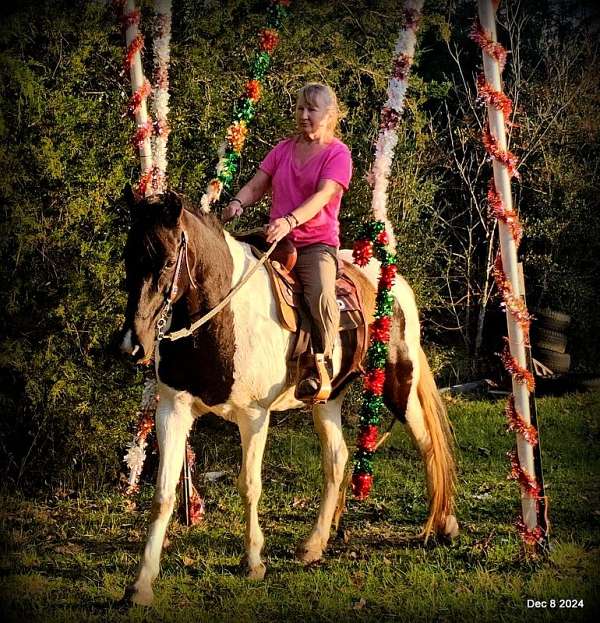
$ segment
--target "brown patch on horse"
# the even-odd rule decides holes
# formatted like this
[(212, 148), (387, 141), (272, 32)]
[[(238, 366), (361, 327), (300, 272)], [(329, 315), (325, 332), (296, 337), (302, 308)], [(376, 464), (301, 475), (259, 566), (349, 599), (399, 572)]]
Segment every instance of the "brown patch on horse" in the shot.
[[(161, 381), (175, 389), (187, 391), (200, 399), (208, 406), (225, 403), (230, 395), (233, 383), (235, 344), (234, 319), (232, 309), (228, 304), (216, 316), (196, 330), (193, 336), (174, 341), (164, 340), (160, 343), (160, 360), (158, 373)], [(174, 304), (171, 330), (175, 331), (191, 324), (223, 300), (232, 286), (233, 262), (220, 222), (214, 214), (202, 214), (185, 208), (180, 223), (188, 235), (190, 268), (197, 287), (188, 287), (183, 297)]]
[(405, 416), (409, 394), (411, 389), (413, 378), (413, 367), (405, 340), (405, 318), (401, 307), (395, 302), (390, 332), (389, 354), (387, 363), (383, 397), (385, 405), (400, 421), (405, 422)]

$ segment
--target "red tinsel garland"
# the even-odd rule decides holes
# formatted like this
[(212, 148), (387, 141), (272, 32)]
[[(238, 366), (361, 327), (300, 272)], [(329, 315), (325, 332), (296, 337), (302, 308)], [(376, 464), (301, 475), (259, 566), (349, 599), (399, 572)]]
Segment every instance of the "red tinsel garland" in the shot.
[(518, 482), (523, 490), (527, 495), (536, 499), (539, 499), (540, 491), (540, 487), (535, 477), (522, 468), (516, 450), (511, 450), (507, 455), (509, 458), (511, 465), (511, 471), (508, 477), (509, 480), (514, 480)]
[(136, 90), (132, 95), (129, 101), (127, 111), (128, 112), (124, 114), (128, 114), (132, 117), (138, 112), (140, 108), (143, 101), (150, 95), (151, 91), (151, 86), (148, 80), (145, 80), (141, 87)]
[(357, 445), (362, 448), (370, 452), (374, 452), (376, 448), (378, 437), (378, 427), (373, 425), (368, 425), (361, 429), (357, 438)]
[(479, 20), (476, 19), (468, 36), (487, 54), (498, 61), (501, 74), (503, 71), (506, 63), (507, 53), (506, 49), (498, 42), (492, 41), (488, 33), (484, 29)]
[(508, 226), (515, 241), (517, 248), (520, 244), (523, 233), (522, 227), (517, 212), (513, 209), (507, 209), (503, 202), (501, 197), (496, 188), (493, 177), (489, 183), (488, 187), (487, 200), (492, 214), (495, 218)]
[(510, 118), (513, 108), (512, 100), (501, 91), (495, 90), (489, 82), (485, 78), (484, 74), (480, 74), (477, 78), (477, 87), (479, 99), (486, 104), (491, 106), (502, 113), (506, 124), (509, 125), (513, 125)]
[(532, 316), (528, 312), (525, 302), (522, 298), (515, 296), (512, 285), (505, 272), (502, 265), (502, 256), (498, 254), (492, 270), (495, 281), (499, 291), (503, 299), (503, 304), (519, 325), (523, 331), (525, 343), (529, 345), (529, 335)]
[(148, 187), (152, 180), (153, 174), (154, 173), (152, 168), (148, 168), (145, 172), (141, 174), (138, 182), (137, 191), (136, 195), (140, 198), (145, 196), (147, 191)]
[(404, 10), (405, 28), (415, 30), (418, 28), (421, 18), (421, 14), (418, 10), (411, 8), (407, 8)]
[(354, 473), (352, 477), (352, 490), (356, 499), (360, 500), (364, 500), (368, 497), (373, 485), (373, 474), (369, 473)]
[(527, 424), (522, 415), (518, 412), (516, 408), (514, 395), (511, 395), (508, 400), (505, 410), (508, 426), (508, 430), (512, 432), (519, 433), (527, 442), (533, 446), (536, 446), (538, 442), (538, 433), (536, 429), (533, 425)]
[(364, 375), (363, 380), (364, 389), (374, 395), (379, 396), (383, 394), (383, 388), (385, 381), (385, 369), (375, 368), (377, 369), (370, 370)]
[(386, 343), (389, 341), (390, 337), (391, 322), (391, 318), (386, 316), (382, 316), (374, 321), (370, 327), (370, 341), (380, 341)]
[(533, 392), (535, 388), (535, 380), (532, 373), (528, 370), (520, 366), (517, 361), (512, 355), (508, 343), (508, 338), (505, 337), (505, 346), (503, 351), (500, 355), (501, 360), (506, 370), (513, 376), (519, 384), (525, 384), (529, 392)]
[(533, 546), (539, 544), (543, 540), (544, 532), (540, 526), (536, 526), (534, 529), (530, 530), (525, 524), (522, 518), (523, 517), (519, 517), (515, 523), (515, 525), (523, 541), (527, 544)]
[(497, 139), (492, 134), (488, 125), (485, 129), (483, 133), (482, 139), (484, 146), (490, 157), (500, 162), (506, 166), (510, 177), (520, 178), (519, 174), (517, 170), (518, 160), (517, 156), (508, 150), (504, 150), (499, 147)]
[(128, 47), (126, 53), (124, 61), (124, 70), (128, 72), (133, 63), (133, 60), (138, 51), (140, 54), (144, 47), (144, 39), (142, 35), (138, 34), (131, 42)]
[(259, 80), (253, 79), (246, 83), (245, 88), (245, 94), (251, 101), (255, 103), (259, 101), (261, 94), (261, 86)]
[(141, 13), (139, 9), (136, 9), (131, 12), (127, 13), (123, 13), (120, 17), (120, 21), (125, 29), (131, 26), (140, 24)]
[(266, 29), (261, 30), (259, 34), (260, 39), (259, 46), (261, 50), (270, 53), (276, 48), (279, 42), (279, 35), (277, 31), (272, 29), (264, 28)]
[(133, 138), (133, 143), (135, 147), (140, 148), (143, 144), (146, 139), (152, 136), (153, 130), (153, 124), (152, 119), (148, 118), (144, 124), (137, 126), (137, 130)]
[(359, 239), (354, 243), (353, 248), (353, 256), (354, 262), (359, 266), (363, 267), (367, 265), (373, 256), (373, 245), (372, 241), (365, 239)]

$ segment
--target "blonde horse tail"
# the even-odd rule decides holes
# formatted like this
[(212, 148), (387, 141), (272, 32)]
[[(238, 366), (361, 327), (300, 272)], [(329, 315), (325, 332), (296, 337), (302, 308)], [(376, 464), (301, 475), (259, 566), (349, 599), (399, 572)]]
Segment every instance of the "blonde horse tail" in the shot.
[(432, 373), (422, 348), (420, 348), (420, 374), (417, 389), (417, 393), (423, 413), (425, 427), (430, 437), (430, 445), (424, 456), (426, 463), (428, 487), (430, 499), (428, 518), (423, 531), (426, 540), (432, 532), (453, 536), (458, 533), (458, 527), (453, 513), (456, 482), (453, 436), (446, 410), (439, 393)]

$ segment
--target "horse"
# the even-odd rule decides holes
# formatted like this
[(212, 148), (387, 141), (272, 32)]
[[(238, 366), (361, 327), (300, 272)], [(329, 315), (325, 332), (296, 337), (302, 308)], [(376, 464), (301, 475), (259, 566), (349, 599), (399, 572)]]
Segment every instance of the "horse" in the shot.
[[(135, 202), (132, 192), (126, 193), (132, 216), (124, 253), (128, 296), (120, 348), (135, 363), (148, 363), (154, 356), (159, 398), (155, 419), (160, 458), (148, 533), (136, 579), (127, 589), (126, 597), (139, 604), (150, 604), (153, 598), (152, 583), (159, 573), (160, 555), (175, 500), (176, 487), (182, 467), (186, 437), (195, 419), (211, 412), (239, 425), (242, 449), (242, 462), (237, 484), (245, 507), (245, 572), (249, 579), (263, 579), (266, 570), (261, 554), (264, 542), (257, 511), (261, 488), (261, 466), (271, 412), (303, 407), (294, 396), (294, 381), (289, 378), (287, 360), (295, 337), (279, 323), (271, 283), (266, 269), (262, 265), (213, 318), (183, 339), (157, 341), (157, 333), (180, 330), (222, 302), (231, 290), (258, 261), (248, 245), (238, 241), (227, 232), (214, 214), (197, 211), (185, 198), (172, 191)], [(450, 425), (420, 342), (420, 324), (414, 296), (406, 281), (399, 276), (392, 290), (395, 301), (383, 400), (394, 416), (405, 423), (424, 460), (430, 501), (428, 518), (423, 533), (454, 537), (459, 531), (454, 514), (455, 472)], [(320, 440), (324, 481), (318, 516), (310, 533), (298, 546), (297, 556), (307, 564), (320, 560), (327, 545), (348, 455), (341, 427), (341, 408), (347, 386), (325, 403), (312, 406), (313, 421)], [(362, 270), (362, 294), (374, 305), (379, 264), (373, 259)], [(339, 337), (333, 351), (334, 376), (340, 369), (342, 344)], [(351, 262), (351, 252), (340, 249), (340, 258)]]

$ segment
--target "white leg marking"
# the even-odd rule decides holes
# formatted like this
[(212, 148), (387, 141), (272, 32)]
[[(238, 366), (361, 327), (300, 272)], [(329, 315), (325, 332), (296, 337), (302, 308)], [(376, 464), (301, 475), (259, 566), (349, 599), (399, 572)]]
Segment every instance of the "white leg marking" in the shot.
[(242, 447), (242, 463), (238, 481), (238, 486), (244, 505), (246, 527), (245, 528), (245, 541), (248, 575), (249, 579), (263, 579), (265, 572), (265, 566), (262, 562), (260, 554), (264, 543), (264, 538), (258, 520), (258, 503), (262, 490), (261, 469), (264, 450), (268, 431), (269, 413), (266, 409), (258, 408), (249, 408), (238, 412), (237, 419), (241, 437)]
[(174, 394), (170, 392), (162, 392), (156, 415), (156, 432), (159, 445), (160, 459), (155, 493), (152, 506), (150, 527), (137, 578), (131, 589), (133, 602), (148, 605), (153, 597), (151, 585), (159, 572), (160, 556), (169, 520), (173, 510), (176, 486), (182, 469), (186, 437), (193, 421), (191, 413), (191, 395), (184, 393)]
[(314, 424), (320, 440), (321, 448), (323, 476), (324, 480), (319, 514), (312, 531), (308, 538), (299, 545), (297, 552), (298, 557), (305, 562), (309, 563), (320, 559), (322, 554), (328, 543), (332, 521), (338, 499), (339, 489), (344, 477), (344, 472), (348, 456), (348, 451), (343, 436), (341, 424), (341, 408), (345, 393), (343, 391), (337, 398), (324, 404), (314, 405), (313, 410), (313, 416)]

